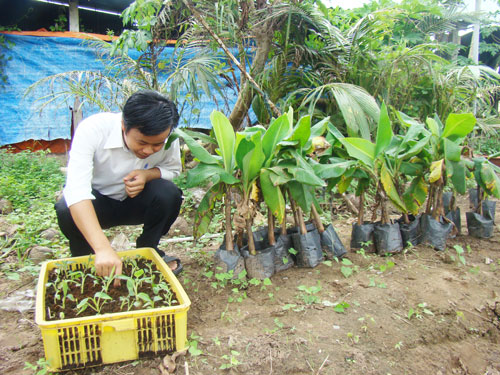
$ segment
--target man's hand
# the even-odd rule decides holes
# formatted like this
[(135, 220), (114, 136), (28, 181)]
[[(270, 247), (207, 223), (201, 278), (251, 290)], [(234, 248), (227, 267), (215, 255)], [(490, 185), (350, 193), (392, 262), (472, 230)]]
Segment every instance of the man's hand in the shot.
[(148, 180), (148, 170), (133, 170), (124, 178), (125, 190), (127, 194), (130, 198), (133, 198), (143, 191), (145, 185)]
[[(97, 275), (102, 276), (108, 276), (112, 274), (115, 276), (122, 274), (122, 262), (120, 258), (116, 252), (110, 247), (107, 249), (103, 249), (97, 252), (95, 256), (95, 264)], [(115, 278), (114, 282), (114, 286), (120, 286), (120, 280)]]

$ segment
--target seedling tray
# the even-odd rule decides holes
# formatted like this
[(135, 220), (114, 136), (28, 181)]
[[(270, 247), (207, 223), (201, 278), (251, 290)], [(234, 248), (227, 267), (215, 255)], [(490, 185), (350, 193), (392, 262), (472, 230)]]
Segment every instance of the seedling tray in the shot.
[(94, 261), (94, 255), (54, 260), (43, 263), (37, 286), (36, 309), (35, 321), (41, 330), (46, 358), (52, 371), (60, 371), (81, 368), (164, 355), (182, 350), (186, 347), (187, 325), (187, 312), (190, 306), (190, 300), (177, 279), (168, 266), (152, 248), (142, 248), (117, 253), (122, 258), (139, 255), (154, 262), (176, 295), (179, 305), (167, 307), (90, 316), (79, 318), (46, 321), (45, 316), (45, 288), (49, 272), (63, 263), (75, 268), (79, 265)]

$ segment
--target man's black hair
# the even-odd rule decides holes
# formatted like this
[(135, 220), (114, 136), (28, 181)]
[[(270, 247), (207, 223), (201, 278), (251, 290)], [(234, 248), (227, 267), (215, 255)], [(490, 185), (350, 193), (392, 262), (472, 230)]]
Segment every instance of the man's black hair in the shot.
[(128, 98), (122, 111), (124, 124), (126, 132), (134, 128), (138, 130), (145, 136), (152, 136), (157, 135), (170, 128), (174, 129), (178, 126), (179, 117), (176, 106), (171, 100), (156, 92), (148, 90), (144, 90), (135, 93)]

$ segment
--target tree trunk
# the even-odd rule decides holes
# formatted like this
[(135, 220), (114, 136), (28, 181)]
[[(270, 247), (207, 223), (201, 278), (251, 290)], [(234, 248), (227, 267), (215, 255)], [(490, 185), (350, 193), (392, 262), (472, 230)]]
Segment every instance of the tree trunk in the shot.
[[(264, 94), (260, 87), (253, 78), (263, 71), (271, 48), (271, 43), (274, 33), (272, 20), (265, 24), (260, 30), (254, 30), (254, 39), (257, 47), (249, 74), (246, 70), (230, 51), (219, 36), (215, 33), (195, 7), (191, 0), (183, 0), (183, 2), (205, 29), (215, 40), (241, 72), (241, 76), (246, 78), (240, 81), (243, 83), (236, 102), (229, 119), (235, 131), (239, 130), (244, 119), (250, 107), (253, 96), (253, 87), (262, 94)], [(263, 98), (271, 108), (276, 116), (280, 116), (280, 112), (267, 96)], [(261, 9), (267, 5), (264, 1), (258, 8)]]
[[(239, 130), (243, 121), (249, 110), (253, 97), (253, 90), (252, 83), (247, 79), (245, 79), (241, 86), (241, 88), (236, 102), (231, 113), (228, 118), (232, 125), (235, 131)], [(256, 40), (257, 48), (253, 62), (250, 71), (252, 76), (255, 76), (259, 74), (263, 71), (268, 58), (269, 53), (271, 46), (271, 41), (269, 37), (265, 36), (266, 37), (258, 37)], [(241, 74), (242, 78), (245, 75)]]

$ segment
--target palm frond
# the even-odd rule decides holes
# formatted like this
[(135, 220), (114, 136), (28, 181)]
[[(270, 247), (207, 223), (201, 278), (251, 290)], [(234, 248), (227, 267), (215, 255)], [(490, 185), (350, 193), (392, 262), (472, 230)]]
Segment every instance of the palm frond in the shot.
[[(349, 136), (360, 136), (366, 139), (371, 139), (372, 124), (378, 120), (380, 110), (374, 98), (362, 88), (351, 84), (341, 83), (332, 83), (323, 85), (310, 89), (306, 87), (295, 91), (292, 95), (303, 97), (301, 105), (308, 108), (310, 115), (315, 111), (319, 101), (335, 102), (336, 106), (341, 113), (346, 125), (346, 131)], [(327, 113), (327, 115), (333, 115), (336, 113)]]

